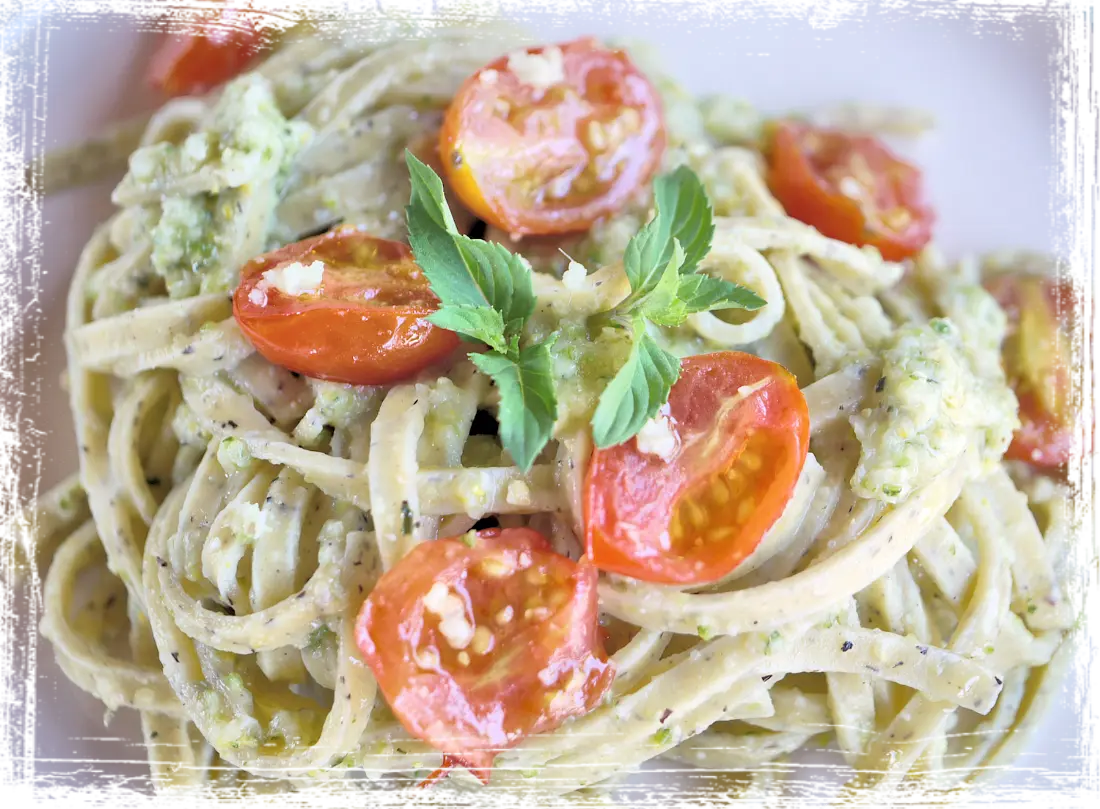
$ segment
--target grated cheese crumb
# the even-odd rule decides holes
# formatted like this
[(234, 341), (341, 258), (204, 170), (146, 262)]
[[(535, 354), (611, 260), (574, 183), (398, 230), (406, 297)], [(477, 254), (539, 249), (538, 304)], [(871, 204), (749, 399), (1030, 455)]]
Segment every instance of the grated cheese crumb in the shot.
[(671, 425), (668, 406), (666, 403), (653, 418), (646, 422), (636, 436), (638, 452), (654, 455), (666, 461), (670, 460), (675, 454), (679, 446), (679, 440)]
[(517, 51), (509, 55), (507, 66), (520, 82), (531, 86), (538, 90), (545, 90), (552, 86), (565, 80), (562, 50), (555, 46), (550, 46), (543, 49), (541, 53), (529, 53), (524, 50)]
[(561, 279), (564, 286), (569, 289), (575, 291), (582, 288), (587, 277), (587, 271), (586, 267), (578, 262), (570, 259), (567, 270), (563, 274)]
[(289, 296), (298, 296), (317, 293), (322, 282), (325, 265), (322, 261), (317, 260), (306, 266), (297, 261), (264, 272), (261, 281), (256, 288), (265, 292), (270, 288)]
[(531, 494), (529, 486), (523, 481), (516, 480), (509, 483), (506, 492), (506, 502), (511, 505), (520, 506), (529, 506), (531, 503)]
[(489, 86), (496, 85), (499, 75), (498, 71), (494, 69), (487, 69), (480, 72), (479, 79), (480, 83)]
[(439, 630), (452, 649), (461, 650), (467, 648), (474, 637), (475, 627), (466, 620), (464, 602), (446, 586), (440, 582), (435, 582), (422, 600), (426, 610), (440, 618)]

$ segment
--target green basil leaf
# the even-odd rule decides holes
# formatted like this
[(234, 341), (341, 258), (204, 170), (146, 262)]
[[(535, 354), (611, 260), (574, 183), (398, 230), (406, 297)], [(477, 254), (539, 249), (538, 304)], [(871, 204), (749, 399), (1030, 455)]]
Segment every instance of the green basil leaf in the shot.
[(709, 252), (714, 233), (713, 212), (703, 184), (695, 172), (686, 166), (681, 166), (674, 171), (656, 178), (654, 185), (654, 193), (657, 217), (665, 244), (663, 256), (671, 256), (673, 240), (678, 240), (686, 256), (679, 272), (686, 274), (694, 271), (698, 264)]
[(688, 314), (710, 310), (736, 308), (754, 311), (766, 305), (766, 301), (750, 289), (725, 280), (700, 273), (694, 273), (680, 277), (677, 296), (685, 307)]
[(677, 250), (682, 252), (677, 272), (684, 274), (692, 273), (709, 251), (714, 231), (712, 209), (703, 184), (690, 168), (682, 166), (671, 173), (658, 177), (654, 182), (655, 216), (628, 243), (624, 256), (624, 269), (631, 287), (631, 295), (618, 307), (622, 313), (629, 313), (660, 284)]
[[(467, 274), (462, 283), (472, 283), (482, 298), (476, 305), (490, 306), (500, 313), (504, 322), (510, 327), (509, 333), (515, 333), (515, 323), (521, 327), (534, 310), (535, 299), (529, 267), (521, 256), (512, 253), (500, 244), (457, 236), (454, 240)], [(437, 295), (445, 303), (452, 303), (437, 291)], [(434, 280), (432, 286), (435, 292)]]
[(679, 271), (684, 259), (684, 254), (677, 240), (673, 240), (673, 251), (669, 260), (657, 285), (631, 308), (637, 313), (660, 325), (680, 325), (686, 317), (686, 312), (678, 297), (681, 277)]
[(506, 352), (507, 348), (504, 336), (504, 324), (501, 315), (497, 310), (481, 306), (469, 306), (445, 305), (428, 316), (428, 320), (435, 325), (454, 332), (464, 337), (484, 343), (497, 351)]
[(666, 403), (672, 386), (680, 375), (680, 360), (662, 349), (644, 330), (644, 322), (637, 318), (634, 325), (635, 341), (627, 361), (602, 392), (592, 421), (593, 437), (597, 447), (605, 448), (619, 444), (635, 436), (645, 423), (656, 415), (661, 406)]
[(520, 328), (534, 310), (535, 301), (528, 263), (499, 244), (472, 239), (458, 233), (446, 201), (441, 180), (432, 169), (406, 151), (412, 191), (406, 213), (410, 244), (417, 262), (428, 279), (434, 293), (444, 305), (472, 307), (492, 307), (498, 311), (509, 328), (509, 333)]
[(457, 230), (445, 199), (441, 179), (429, 168), (406, 150), (406, 160), (409, 170), (412, 190), (409, 203), (405, 209), (409, 239), (416, 261), (425, 273), (437, 296), (443, 299), (442, 290), (447, 302), (463, 305), (477, 305), (478, 296), (472, 290), (451, 284), (447, 269), (462, 266), (462, 260), (454, 241)]
[(410, 207), (422, 210), (435, 227), (452, 235), (458, 235), (458, 231), (446, 201), (442, 181), (431, 168), (418, 159), (410, 151), (406, 150), (406, 162), (410, 175), (411, 188)]
[(631, 288), (631, 294), (619, 306), (621, 311), (628, 312), (661, 282), (667, 262), (661, 259), (665, 247), (658, 217), (648, 223), (629, 240), (624, 255), (624, 270)]
[(527, 472), (550, 438), (557, 418), (557, 402), (551, 371), (550, 349), (554, 338), (519, 350), (517, 360), (496, 352), (470, 355), (471, 361), (494, 381), (500, 394), (500, 404), (497, 416), (500, 427), (500, 436), (504, 447), (523, 471)]

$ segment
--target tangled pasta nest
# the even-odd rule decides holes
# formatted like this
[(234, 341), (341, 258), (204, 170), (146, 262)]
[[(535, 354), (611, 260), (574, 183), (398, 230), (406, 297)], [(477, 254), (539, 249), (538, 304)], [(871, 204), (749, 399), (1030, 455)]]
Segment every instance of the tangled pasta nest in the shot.
[[(156, 784), (239, 783), (232, 768), (283, 787), (363, 773), (374, 783), (398, 783), (439, 765), (440, 754), (407, 734), (384, 702), (352, 639), (355, 613), (377, 578), (417, 543), (466, 531), (482, 517), (539, 528), (563, 554), (580, 556), (580, 495), (590, 439), (567, 418), (531, 471), (521, 472), (492, 436), (470, 436), (475, 415), (496, 408), (496, 391), (470, 363), (389, 388), (355, 388), (305, 380), (263, 360), (239, 332), (224, 289), (171, 297), (156, 273), (150, 233), (172, 198), (191, 199), (221, 180), (196, 175), (165, 188), (124, 182), (115, 194), (121, 210), (93, 235), (74, 274), (67, 308), (68, 383), (80, 450), (80, 472), (40, 499), (35, 515), (38, 560), (47, 565), (44, 630), (69, 678), (110, 707), (138, 709)], [(707, 182), (720, 217), (704, 270), (751, 287), (769, 302), (743, 323), (705, 312), (667, 338), (693, 350), (738, 347), (779, 361), (798, 376), (811, 411), (811, 451), (792, 499), (751, 564), (709, 587), (669, 587), (604, 575), (599, 606), (612, 630), (616, 679), (609, 699), (590, 713), (500, 754), (490, 785), (559, 793), (600, 784), (657, 757), (714, 770), (752, 772), (759, 786), (776, 775), (760, 766), (828, 737), (858, 774), (850, 790), (884, 789), (918, 775), (944, 789), (982, 780), (1013, 756), (1042, 710), (1068, 657), (1063, 639), (1074, 620), (1060, 583), (1069, 534), (1064, 488), (996, 469), (978, 476), (967, 454), (897, 505), (860, 497), (849, 484), (860, 448), (848, 418), (863, 409), (881, 372), (883, 348), (901, 325), (944, 313), (938, 300), (873, 251), (834, 241), (786, 216), (763, 182), (760, 154), (751, 145), (691, 134), (674, 138), (668, 162), (688, 160)], [(210, 274), (232, 274), (244, 259), (336, 219), (354, 222), (381, 236), (399, 238), (409, 185), (398, 157), (406, 145), (438, 128), (440, 112), (465, 76), (518, 42), (515, 33), (441, 29), (425, 40), (295, 39), (257, 68), (283, 114), (315, 132), (284, 178), (263, 160), (216, 201), (233, 209), (217, 231), (223, 247)], [(541, 312), (565, 321), (608, 309), (628, 292), (622, 267), (613, 258), (577, 285), (544, 271), (534, 277)], [(214, 97), (172, 101), (149, 120), (141, 144), (176, 143), (211, 126)], [(926, 249), (915, 272), (936, 290), (964, 276)], [(90, 575), (96, 582), (85, 605), (77, 583)]]

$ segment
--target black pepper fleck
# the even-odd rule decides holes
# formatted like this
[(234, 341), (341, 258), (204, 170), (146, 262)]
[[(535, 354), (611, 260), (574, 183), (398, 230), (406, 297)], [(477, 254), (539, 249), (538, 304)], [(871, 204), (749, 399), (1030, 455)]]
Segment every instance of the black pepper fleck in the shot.
[(998, 686), (1003, 685), (1003, 680), (999, 677), (995, 676), (995, 681)]
[(666, 721), (668, 717), (672, 715), (672, 710), (667, 708), (663, 712), (659, 720), (662, 725)]
[(179, 653), (177, 652), (172, 652), (171, 655), (174, 661), (178, 663), (179, 663)]
[(762, 676), (762, 681), (766, 682), (772, 679), (773, 675), (766, 675)]
[(195, 350), (194, 346), (189, 345), (182, 349), (181, 354), (184, 355), (189, 355), (194, 354)]
[(884, 390), (886, 382), (886, 377), (880, 377), (876, 384), (875, 388), (875, 392), (880, 393)]
[(922, 655), (927, 655), (928, 651), (928, 647), (924, 646), (917, 646), (918, 651)]
[(850, 641), (844, 641), (841, 648), (841, 652), (847, 652), (853, 648), (853, 643)]

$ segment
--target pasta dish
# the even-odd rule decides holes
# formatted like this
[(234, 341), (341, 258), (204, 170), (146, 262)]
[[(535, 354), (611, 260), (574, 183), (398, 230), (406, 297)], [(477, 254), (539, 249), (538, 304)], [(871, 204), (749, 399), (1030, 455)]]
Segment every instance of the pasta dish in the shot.
[(1073, 291), (1047, 256), (1007, 252), (948, 261), (936, 247), (921, 174), (884, 143), (927, 128), (919, 114), (860, 106), (767, 119), (746, 102), (688, 94), (641, 49), (588, 39), (548, 45), (509, 27), (442, 25), (414, 34), (396, 25), (335, 34), (298, 25), (260, 53), (249, 33), (170, 40), (153, 67), (168, 101), (151, 116), (46, 161), (46, 190), (76, 183), (123, 160), (113, 216), (93, 233), (73, 274), (66, 312), (67, 388), (79, 446), (79, 470), (36, 502), (34, 555), (44, 576), (44, 632), (68, 678), (108, 706), (139, 711), (154, 784), (289, 790), (339, 778), (367, 788), (422, 784), (434, 790), (525, 789), (548, 795), (607, 788), (652, 759), (734, 774), (778, 790), (779, 770), (763, 766), (805, 749), (832, 745), (850, 768), (849, 795), (921, 785), (947, 793), (985, 782), (1014, 758), (1060, 682), (1076, 617), (1063, 586), (1070, 534), (1064, 477), (1075, 421), (1066, 360)]

